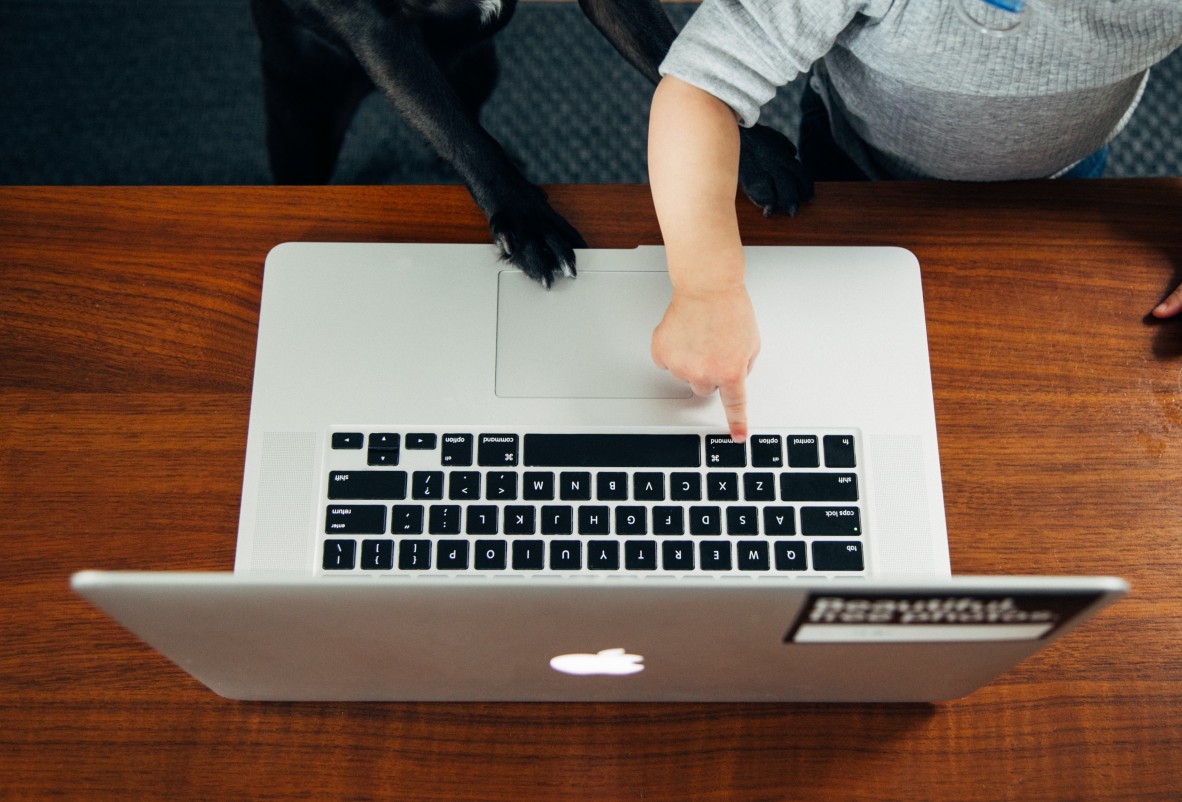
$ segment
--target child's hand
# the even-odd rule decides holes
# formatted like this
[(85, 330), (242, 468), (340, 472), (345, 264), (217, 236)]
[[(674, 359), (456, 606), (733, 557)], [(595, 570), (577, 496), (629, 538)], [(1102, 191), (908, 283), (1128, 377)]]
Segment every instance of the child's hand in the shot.
[(654, 332), (651, 345), (652, 357), (657, 366), (668, 370), (675, 378), (688, 382), (696, 395), (708, 396), (718, 389), (732, 439), (741, 443), (747, 439), (746, 378), (760, 349), (760, 339), (752, 305), (745, 288), (740, 284), (728, 290), (698, 295), (675, 291), (663, 319)]
[(1182, 310), (1182, 286), (1179, 286), (1153, 309), (1151, 314), (1158, 318), (1168, 318), (1179, 314)]

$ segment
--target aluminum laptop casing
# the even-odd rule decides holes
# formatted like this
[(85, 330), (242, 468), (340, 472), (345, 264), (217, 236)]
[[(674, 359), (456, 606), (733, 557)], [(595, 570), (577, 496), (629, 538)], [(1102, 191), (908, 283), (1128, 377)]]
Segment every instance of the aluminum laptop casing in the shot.
[[(240, 575), (310, 576), (315, 573), (329, 430), (334, 427), (389, 426), (481, 431), (659, 431), (671, 425), (726, 432), (718, 397), (697, 398), (652, 366), (648, 343), (671, 294), (662, 247), (580, 251), (577, 279), (558, 281), (548, 292), (502, 262), (495, 247), (484, 245), (289, 243), (275, 247), (266, 259), (235, 568)], [(746, 247), (748, 285), (761, 331), (762, 349), (748, 383), (750, 431), (771, 427), (857, 428), (867, 480), (863, 492), (868, 577), (947, 577), (950, 573), (919, 263), (908, 250), (890, 247)]]

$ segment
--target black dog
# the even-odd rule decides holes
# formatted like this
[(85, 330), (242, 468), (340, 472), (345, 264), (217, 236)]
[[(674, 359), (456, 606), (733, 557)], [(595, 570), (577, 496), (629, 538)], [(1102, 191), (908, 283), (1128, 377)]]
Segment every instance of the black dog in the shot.
[[(505, 258), (548, 288), (557, 274), (575, 275), (574, 248), (586, 246), (580, 234), (547, 203), (544, 192), (521, 175), (497, 143), (478, 123), (479, 111), (495, 85), (497, 64), (491, 36), (510, 20), (517, 0), (253, 0), (254, 17), (261, 39), (270, 162), (277, 182), (284, 184), (317, 184), (329, 181), (348, 125), (360, 101), (376, 87), (454, 168), (489, 221), (490, 229)], [(758, 126), (742, 131), (741, 183), (747, 195), (768, 214), (779, 211), (792, 212), (813, 193), (790, 141), (770, 128)], [(676, 35), (658, 0), (579, 0), (584, 13), (622, 55), (655, 84), (659, 79), (657, 69)]]

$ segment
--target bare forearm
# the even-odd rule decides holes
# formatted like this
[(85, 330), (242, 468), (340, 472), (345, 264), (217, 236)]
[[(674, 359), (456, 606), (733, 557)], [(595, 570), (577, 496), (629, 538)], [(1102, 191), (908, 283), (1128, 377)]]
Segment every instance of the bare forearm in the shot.
[(649, 148), (650, 180), (673, 290), (670, 305), (652, 337), (653, 362), (689, 384), (697, 395), (708, 395), (718, 390), (732, 438), (742, 441), (747, 435), (745, 379), (759, 350), (759, 336), (751, 303), (744, 282), (745, 267), (735, 208), (740, 139), (735, 116), (728, 106), (703, 91), (667, 76), (658, 87), (651, 112)]
[(719, 288), (743, 283), (743, 262), (735, 206), (739, 157), (739, 131), (733, 111), (721, 101), (702, 90), (669, 76), (662, 80), (655, 93), (651, 111), (648, 156), (652, 194), (667, 253), (671, 280), (676, 290), (684, 292), (710, 292)]

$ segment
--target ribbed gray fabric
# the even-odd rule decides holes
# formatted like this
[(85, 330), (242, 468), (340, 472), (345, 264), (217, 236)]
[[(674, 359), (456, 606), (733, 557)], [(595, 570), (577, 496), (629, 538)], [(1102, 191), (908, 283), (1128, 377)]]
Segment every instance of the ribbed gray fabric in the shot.
[[(0, 4), (0, 184), (142, 184), (191, 185), (268, 183), (256, 39), (247, 0), (172, 0), (166, 4), (130, 0), (3, 0)], [(503, 78), (485, 110), (484, 123), (538, 183), (636, 183), (646, 181), (645, 146), (650, 88), (594, 30), (574, 3), (522, 3), (509, 27), (498, 36)], [(365, 102), (346, 141), (334, 181), (341, 183), (431, 183), (457, 180), (379, 97)], [(1175, 53), (1153, 72), (1143, 100), (1128, 129), (1114, 142), (1108, 175), (1182, 175), (1182, 141), (1177, 98), (1182, 97), (1182, 53)], [(799, 85), (788, 85), (763, 112), (762, 121), (794, 133)], [(680, 25), (694, 9), (692, 5), (670, 4), (670, 13)]]
[(1035, 178), (1057, 174), (1105, 145), (1122, 128), (1142, 89), (1146, 70), (1182, 45), (1182, 4), (1114, 2), (1032, 3), (1026, 18), (1010, 36), (989, 35), (968, 22), (954, 1), (943, 0), (705, 0), (661, 66), (661, 73), (674, 75), (715, 95), (734, 109), (743, 125), (752, 125), (777, 87), (814, 68), (814, 87), (827, 98), (835, 139), (868, 176), (901, 178), (932, 177), (972, 181)]

